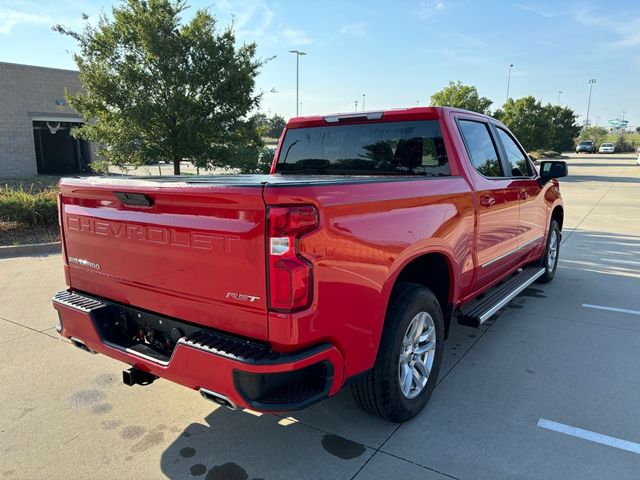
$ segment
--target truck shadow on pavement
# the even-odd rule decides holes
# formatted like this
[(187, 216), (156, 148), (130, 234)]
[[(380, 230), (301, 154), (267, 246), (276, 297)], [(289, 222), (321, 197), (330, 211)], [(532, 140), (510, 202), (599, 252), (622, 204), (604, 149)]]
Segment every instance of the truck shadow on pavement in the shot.
[[(161, 471), (170, 479), (196, 478), (240, 480), (270, 478), (304, 478), (311, 475), (315, 478), (351, 478), (374, 452), (374, 447), (331, 433), (326, 429), (300, 422), (295, 416), (289, 417), (259, 413), (246, 410), (232, 411), (223, 407), (212, 405), (213, 411), (205, 417), (204, 423), (193, 423), (186, 427), (161, 455)], [(369, 416), (360, 419), (357, 414), (355, 423), (345, 427), (355, 430), (365, 422), (369, 423), (359, 430), (371, 431), (374, 437), (388, 436), (396, 426)], [(349, 416), (347, 412), (357, 407), (346, 405), (351, 400), (340, 394), (322, 403), (332, 405), (320, 408), (334, 413), (327, 418), (329, 425), (339, 419), (333, 417)], [(316, 413), (312, 409), (299, 413), (311, 419)]]
[[(366, 414), (354, 403), (348, 386), (334, 396), (304, 410), (280, 415), (262, 414), (246, 410), (234, 411), (211, 404), (213, 411), (204, 418), (204, 423), (192, 423), (184, 429), (162, 454), (160, 463), (162, 472), (170, 479), (199, 478), (209, 480), (217, 479), (308, 478), (351, 479), (358, 470), (400, 426)], [(445, 349), (440, 375), (441, 382), (479, 339), (487, 328), (494, 323), (494, 319), (479, 329), (453, 324)], [(436, 388), (434, 398), (439, 394)], [(420, 422), (420, 416), (413, 421)]]

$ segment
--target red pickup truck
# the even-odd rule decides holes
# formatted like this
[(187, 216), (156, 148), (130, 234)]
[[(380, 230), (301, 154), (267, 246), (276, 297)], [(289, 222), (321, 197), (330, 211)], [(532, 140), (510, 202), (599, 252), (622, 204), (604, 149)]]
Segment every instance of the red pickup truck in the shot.
[(295, 118), (290, 120), (280, 140), (269, 175), (65, 178), (60, 181), (59, 208), (62, 230), (64, 269), (68, 289), (53, 296), (61, 334), (86, 351), (102, 353), (132, 366), (122, 374), (126, 384), (148, 384), (159, 376), (199, 391), (205, 398), (229, 407), (272, 412), (302, 409), (350, 385), (357, 403), (368, 412), (399, 423), (416, 415), (428, 401), (437, 379), (445, 341), (453, 317), (463, 324), (479, 326), (532, 282), (554, 279), (564, 216), (557, 178), (568, 174), (565, 162), (541, 162), (539, 173), (524, 150), (505, 126), (491, 118), (463, 110), (444, 108), (412, 108), (403, 110)]

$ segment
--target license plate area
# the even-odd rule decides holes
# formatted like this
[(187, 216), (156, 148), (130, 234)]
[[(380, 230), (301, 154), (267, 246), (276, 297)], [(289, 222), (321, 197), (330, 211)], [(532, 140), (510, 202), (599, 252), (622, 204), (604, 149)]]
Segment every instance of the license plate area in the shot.
[(109, 302), (102, 301), (109, 307), (97, 318), (96, 327), (102, 339), (107, 343), (135, 354), (160, 363), (168, 363), (174, 349), (180, 339), (202, 330), (202, 327), (162, 316), (146, 311)]

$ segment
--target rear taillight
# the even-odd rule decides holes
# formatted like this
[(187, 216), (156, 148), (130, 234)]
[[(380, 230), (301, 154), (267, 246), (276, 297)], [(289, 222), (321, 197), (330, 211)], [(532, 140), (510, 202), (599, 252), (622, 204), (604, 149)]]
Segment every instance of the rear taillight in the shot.
[(63, 261), (65, 265), (68, 263), (67, 260), (65, 242), (64, 234), (65, 234), (64, 230), (63, 217), (63, 204), (62, 197), (61, 193), (57, 193), (57, 203), (58, 217), (59, 229), (61, 245), (61, 250)]
[(312, 277), (313, 269), (311, 263), (300, 255), (297, 240), (304, 234), (316, 228), (319, 223), (317, 209), (312, 206), (293, 206), (289, 207), (270, 207), (268, 211), (269, 234), (268, 243), (269, 271), (269, 308), (276, 311), (289, 312), (306, 308), (312, 302)]

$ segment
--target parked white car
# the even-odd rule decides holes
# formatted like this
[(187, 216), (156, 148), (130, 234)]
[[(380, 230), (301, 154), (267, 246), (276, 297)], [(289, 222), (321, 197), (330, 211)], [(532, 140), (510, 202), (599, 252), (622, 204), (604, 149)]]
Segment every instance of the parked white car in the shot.
[(611, 153), (611, 154), (615, 152), (615, 147), (613, 143), (602, 143), (599, 148), (599, 153)]

